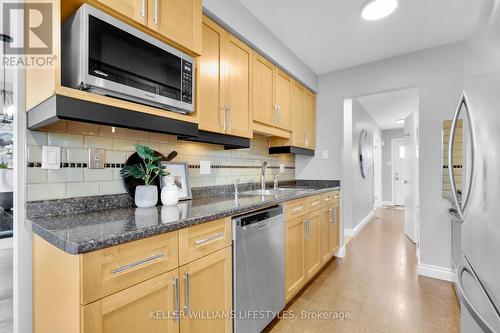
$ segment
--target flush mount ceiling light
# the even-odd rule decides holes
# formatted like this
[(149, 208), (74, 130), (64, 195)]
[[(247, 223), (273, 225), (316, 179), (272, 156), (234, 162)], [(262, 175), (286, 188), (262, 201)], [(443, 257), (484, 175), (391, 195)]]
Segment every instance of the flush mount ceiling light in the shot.
[(370, 0), (364, 4), (361, 8), (361, 16), (366, 20), (370, 21), (379, 20), (388, 16), (396, 10), (398, 6), (398, 0)]

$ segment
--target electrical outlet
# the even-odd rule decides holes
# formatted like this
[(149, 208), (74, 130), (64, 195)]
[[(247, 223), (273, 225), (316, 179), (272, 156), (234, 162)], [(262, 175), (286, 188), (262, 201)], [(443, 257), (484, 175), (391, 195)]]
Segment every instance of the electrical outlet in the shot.
[(211, 172), (211, 165), (210, 161), (200, 161), (200, 174), (203, 175), (209, 175)]
[(42, 169), (60, 169), (61, 165), (61, 147), (42, 146)]
[(329, 151), (327, 150), (323, 150), (322, 153), (322, 159), (327, 160), (329, 157)]
[(279, 166), (279, 171), (280, 173), (284, 173), (285, 171), (285, 165), (282, 163), (280, 163)]
[(104, 168), (105, 164), (105, 150), (102, 148), (89, 148), (89, 153), (88, 168), (91, 169), (100, 169)]

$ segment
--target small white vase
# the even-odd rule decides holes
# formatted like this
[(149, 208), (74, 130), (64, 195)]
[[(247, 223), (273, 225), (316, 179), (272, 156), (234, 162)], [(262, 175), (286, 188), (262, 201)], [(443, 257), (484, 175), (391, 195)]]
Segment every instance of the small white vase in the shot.
[(158, 191), (156, 186), (152, 185), (138, 185), (135, 190), (135, 205), (140, 208), (148, 208), (156, 206), (158, 199)]
[(161, 200), (163, 205), (170, 206), (175, 205), (178, 203), (179, 199), (179, 189), (175, 184), (174, 179), (172, 176), (168, 176), (164, 179), (165, 183), (162, 189), (161, 194)]

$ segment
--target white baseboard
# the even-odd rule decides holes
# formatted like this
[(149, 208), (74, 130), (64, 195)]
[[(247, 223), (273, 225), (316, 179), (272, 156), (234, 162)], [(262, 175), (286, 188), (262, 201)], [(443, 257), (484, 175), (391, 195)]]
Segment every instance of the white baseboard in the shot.
[(394, 206), (394, 203), (391, 201), (382, 201), (382, 206)]
[(10, 238), (0, 239), (0, 250), (11, 248), (13, 247), (13, 239), (11, 236)]
[(353, 237), (357, 235), (366, 225), (373, 217), (374, 216), (374, 212), (372, 211), (365, 217), (353, 228), (344, 228), (344, 236)]
[(424, 264), (419, 264), (417, 269), (418, 271), (418, 275), (429, 277), (437, 279), (452, 282), (456, 281), (455, 280), (455, 274), (453, 270), (449, 268), (443, 267)]
[(345, 258), (346, 253), (346, 249), (345, 245), (341, 247), (334, 253), (335, 258), (336, 257), (341, 258)]

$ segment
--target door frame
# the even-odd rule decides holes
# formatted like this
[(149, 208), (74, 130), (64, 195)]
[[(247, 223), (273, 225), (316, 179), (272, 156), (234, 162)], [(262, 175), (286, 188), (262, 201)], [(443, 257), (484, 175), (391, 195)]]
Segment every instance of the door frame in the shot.
[(392, 139), (391, 140), (391, 183), (392, 191), (391, 202), (392, 206), (396, 206), (395, 199), (395, 173), (394, 162), (395, 158), (394, 153), (394, 145), (396, 142), (400, 142), (404, 143), (404, 138), (394, 138)]

